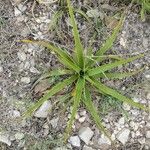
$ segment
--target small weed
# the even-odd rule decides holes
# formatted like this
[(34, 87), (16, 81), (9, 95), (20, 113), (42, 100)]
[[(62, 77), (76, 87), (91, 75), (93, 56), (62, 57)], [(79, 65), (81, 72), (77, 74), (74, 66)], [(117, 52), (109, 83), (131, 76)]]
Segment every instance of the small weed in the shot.
[[(118, 24), (114, 30), (112, 34), (106, 41), (101, 48), (100, 47), (94, 55), (89, 47), (89, 51), (85, 51), (81, 42), (80, 37), (75, 18), (74, 14), (74, 10), (71, 4), (70, 0), (67, 0), (67, 5), (70, 18), (73, 29), (73, 34), (75, 43), (74, 48), (74, 52), (71, 54), (66, 50), (58, 47), (51, 43), (45, 41), (41, 41), (23, 40), (21, 41), (28, 43), (33, 43), (41, 45), (47, 48), (53, 52), (57, 57), (60, 62), (65, 67), (58, 69), (49, 72), (49, 77), (58, 76), (62, 77), (62, 81), (56, 84), (43, 95), (34, 105), (30, 106), (28, 110), (24, 113), (22, 117), (25, 118), (31, 116), (45, 101), (50, 100), (51, 97), (61, 91), (66, 87), (71, 86), (70, 99), (73, 100), (73, 108), (71, 113), (71, 117), (67, 125), (64, 136), (64, 140), (66, 141), (70, 135), (71, 129), (75, 119), (75, 116), (81, 103), (83, 103), (91, 115), (97, 126), (111, 141), (110, 135), (103, 125), (102, 120), (98, 114), (91, 97), (90, 89), (89, 87), (91, 86), (97, 89), (100, 94), (108, 95), (115, 98), (115, 99), (129, 104), (132, 106), (146, 111), (149, 110), (147, 107), (139, 103), (135, 102), (131, 99), (121, 94), (117, 91), (103, 84), (101, 79), (105, 78), (110, 79), (119, 79), (127, 77), (135, 74), (140, 71), (130, 72), (125, 72), (121, 73), (117, 72), (110, 72), (110, 70), (119, 66), (124, 65), (135, 60), (140, 58), (144, 56), (143, 54), (136, 55), (129, 58), (123, 58), (116, 56), (110, 57), (104, 54), (112, 47), (115, 40), (121, 28), (124, 21), (124, 15), (122, 15), (120, 20)], [(104, 60), (110, 58), (112, 63), (106, 63)], [(65, 91), (64, 94), (65, 96)], [(112, 104), (115, 105), (117, 104)]]

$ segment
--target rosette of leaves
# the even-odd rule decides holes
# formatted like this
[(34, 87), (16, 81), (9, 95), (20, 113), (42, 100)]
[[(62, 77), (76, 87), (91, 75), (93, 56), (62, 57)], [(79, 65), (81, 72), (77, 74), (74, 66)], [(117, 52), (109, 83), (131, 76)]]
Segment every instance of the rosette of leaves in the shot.
[[(97, 50), (96, 54), (92, 54), (91, 46), (87, 52), (84, 48), (81, 41), (74, 14), (74, 10), (69, 0), (67, 0), (67, 4), (69, 12), (70, 18), (72, 24), (74, 41), (74, 50), (72, 54), (71, 54), (65, 49), (58, 47), (51, 43), (45, 41), (41, 41), (23, 40), (23, 42), (29, 43), (33, 43), (44, 46), (51, 51), (56, 55), (59, 61), (64, 67), (59, 69), (53, 70), (46, 75), (46, 77), (58, 76), (62, 77), (62, 81), (56, 84), (48, 90), (46, 92), (35, 104), (29, 107), (27, 111), (23, 115), (23, 117), (27, 117), (32, 115), (45, 101), (50, 100), (52, 96), (63, 90), (65, 87), (72, 86), (72, 90), (70, 96), (66, 96), (72, 100), (73, 100), (71, 116), (70, 120), (68, 121), (65, 133), (65, 141), (70, 134), (72, 126), (74, 122), (76, 114), (81, 103), (83, 103), (91, 115), (94, 121), (97, 126), (106, 136), (110, 138), (110, 136), (108, 132), (102, 124), (102, 120), (98, 114), (96, 108), (93, 103), (90, 91), (90, 87), (96, 88), (98, 92), (102, 94), (111, 96), (122, 102), (124, 102), (134, 107), (147, 111), (148, 109), (147, 107), (139, 103), (135, 102), (131, 99), (123, 95), (119, 92), (107, 86), (101, 82), (101, 79), (106, 77), (109, 79), (119, 79), (133, 75), (139, 72), (140, 70), (133, 72), (122, 72), (124, 73), (116, 72), (110, 72), (110, 70), (133, 61), (144, 56), (141, 54), (127, 58), (121, 58), (117, 56), (111, 57), (112, 61), (111, 63), (101, 63), (109, 57), (105, 53), (111, 48), (116, 38), (118, 33), (120, 30), (124, 20), (124, 16), (122, 16), (118, 24), (112, 33), (101, 47)], [(98, 67), (97, 64), (101, 64)]]

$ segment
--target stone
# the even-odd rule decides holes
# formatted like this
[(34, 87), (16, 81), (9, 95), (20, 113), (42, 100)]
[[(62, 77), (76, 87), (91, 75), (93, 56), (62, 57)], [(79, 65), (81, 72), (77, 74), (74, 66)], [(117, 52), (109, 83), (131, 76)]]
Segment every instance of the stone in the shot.
[(131, 109), (131, 106), (124, 102), (123, 104), (123, 108), (128, 111)]
[(30, 30), (26, 27), (24, 28), (23, 28), (20, 34), (22, 37), (26, 37), (30, 34)]
[(81, 123), (83, 123), (85, 121), (86, 117), (82, 117), (77, 120)]
[(46, 118), (48, 114), (50, 109), (51, 109), (52, 106), (50, 101), (45, 101), (41, 106), (34, 114), (35, 117), (42, 118)]
[(25, 61), (26, 59), (26, 54), (23, 52), (18, 52), (17, 54), (18, 58), (22, 61)]
[(85, 116), (86, 114), (86, 110), (84, 110), (80, 112), (81, 117), (82, 116)]
[(3, 71), (3, 67), (1, 65), (0, 67), (0, 73), (4, 72)]
[(51, 121), (50, 119), (50, 123), (54, 129), (55, 128), (56, 128), (58, 123), (59, 117), (55, 118), (54, 117)]
[(96, 150), (94, 149), (93, 148), (86, 145), (84, 145), (82, 150)]
[(104, 144), (111, 145), (111, 141), (105, 136), (103, 135), (105, 134), (102, 134), (101, 138), (98, 139), (98, 144), (100, 145)]
[(22, 14), (22, 13), (16, 6), (14, 9), (14, 14), (16, 17)]
[(30, 70), (31, 73), (34, 73), (37, 74), (35, 73), (39, 74), (40, 73), (35, 67), (31, 67)]
[(9, 146), (11, 146), (11, 142), (9, 138), (9, 134), (8, 134), (4, 132), (0, 132), (0, 142), (7, 144)]
[(130, 131), (131, 130), (125, 128), (123, 129), (118, 133), (116, 137), (123, 145), (127, 142), (129, 137)]
[(13, 110), (12, 115), (13, 118), (16, 118), (21, 116), (20, 112), (17, 110)]
[(150, 138), (150, 130), (146, 132), (146, 138)]
[(15, 134), (15, 138), (18, 140), (22, 140), (24, 138), (24, 134), (19, 132)]
[(86, 143), (88, 145), (91, 139), (94, 134), (94, 132), (88, 127), (82, 127), (79, 131), (79, 135), (80, 139)]
[(30, 77), (22, 77), (21, 80), (22, 84), (23, 83), (29, 84), (30, 82)]
[(125, 121), (125, 118), (123, 117), (121, 117), (118, 122), (120, 125), (124, 125)]
[(146, 98), (149, 100), (150, 100), (150, 93), (148, 93)]
[(78, 136), (71, 136), (69, 139), (70, 144), (75, 147), (80, 147), (80, 140)]

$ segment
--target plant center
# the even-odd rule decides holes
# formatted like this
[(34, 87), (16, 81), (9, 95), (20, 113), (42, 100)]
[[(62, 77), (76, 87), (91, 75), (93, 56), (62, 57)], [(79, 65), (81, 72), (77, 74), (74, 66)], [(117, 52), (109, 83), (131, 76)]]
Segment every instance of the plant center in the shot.
[(82, 77), (86, 74), (85, 73), (82, 69), (79, 73), (80, 77)]

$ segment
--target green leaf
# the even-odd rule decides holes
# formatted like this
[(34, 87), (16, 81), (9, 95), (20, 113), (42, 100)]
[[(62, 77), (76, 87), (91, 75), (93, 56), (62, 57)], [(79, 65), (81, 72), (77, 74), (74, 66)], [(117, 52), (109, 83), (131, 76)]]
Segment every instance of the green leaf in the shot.
[[(102, 47), (96, 52), (96, 56), (100, 56), (102, 55), (112, 47), (114, 42), (115, 41), (120, 30), (123, 24), (124, 20), (124, 13), (121, 17), (121, 18), (118, 24), (114, 30), (111, 36), (109, 37), (108, 38)], [(92, 66), (95, 62), (94, 61), (90, 61), (86, 67), (88, 67)], [(103, 58), (99, 57), (97, 57), (96, 60), (97, 62), (98, 60), (98, 62), (103, 60)]]
[(73, 28), (73, 34), (75, 42), (75, 56), (77, 59), (77, 61), (79, 65), (83, 70), (84, 67), (84, 62), (83, 51), (84, 51), (81, 41), (80, 42), (79, 32), (77, 28), (77, 26), (74, 15), (73, 8), (70, 3), (70, 0), (67, 0), (68, 10), (69, 8), (69, 13), (71, 21)]
[(73, 71), (69, 70), (66, 70), (62, 69), (64, 70), (56, 69), (58, 70), (54, 70), (44, 73), (40, 78), (39, 76), (38, 80), (36, 80), (32, 86), (32, 88), (30, 89), (32, 89), (42, 80), (50, 77), (54, 77), (68, 74), (73, 74)]
[(110, 137), (111, 137), (110, 133), (108, 133), (108, 132), (104, 127), (101, 121), (102, 120), (99, 116), (97, 111), (91, 99), (91, 96), (88, 89), (86, 87), (85, 90), (85, 94), (83, 99), (84, 105), (85, 103), (86, 107), (90, 113), (96, 124), (100, 131), (102, 131), (104, 134), (105, 135), (109, 138), (110, 141), (112, 141)]
[(44, 46), (45, 47), (56, 53), (58, 55), (59, 61), (63, 62), (63, 63), (65, 66), (74, 70), (77, 72), (80, 72), (81, 68), (80, 70), (80, 67), (77, 66), (72, 58), (69, 53), (66, 53), (68, 52), (61, 49), (60, 48), (53, 45), (48, 42), (42, 41), (27, 40), (21, 40), (22, 42), (29, 43), (33, 43)]
[(98, 74), (93, 77), (98, 78), (100, 77), (101, 78), (115, 79), (120, 79), (128, 77), (136, 74), (142, 71), (144, 68), (143, 68), (141, 69), (140, 69), (136, 71), (121, 73), (117, 72), (113, 73), (106, 73)]
[(126, 59), (118, 61), (113, 62), (115, 63), (105, 64), (104, 65), (88, 70), (87, 72), (89, 76), (92, 76), (100, 73), (104, 73), (104, 72), (114, 68), (121, 65), (134, 61), (134, 60), (144, 56), (145, 55), (141, 54), (137, 56), (136, 56)]
[(102, 90), (102, 92), (115, 98), (121, 101), (131, 105), (132, 106), (146, 111), (150, 109), (147, 108), (143, 105), (139, 103), (133, 101), (133, 100), (126, 97), (121, 94), (115, 90), (112, 89), (108, 87), (96, 80), (95, 79), (87, 78), (88, 81), (98, 89), (99, 89), (100, 93)]
[(69, 135), (71, 131), (72, 125), (75, 119), (75, 116), (77, 112), (80, 102), (82, 94), (84, 88), (85, 82), (84, 78), (79, 78), (76, 85), (75, 94), (74, 100), (73, 109), (71, 113), (71, 117), (67, 125), (66, 132), (65, 130), (64, 140), (66, 141), (67, 140)]
[(68, 85), (69, 85), (74, 82), (77, 78), (77, 76), (73, 75), (75, 76), (70, 77), (70, 78), (63, 81), (57, 84), (49, 90), (48, 89), (46, 95), (45, 93), (43, 97), (38, 100), (38, 102), (37, 102), (33, 105), (29, 107), (27, 111), (21, 116), (24, 118), (25, 118), (29, 116), (31, 116), (32, 113), (36, 110), (46, 101), (55, 94), (62, 90), (62, 89)]

